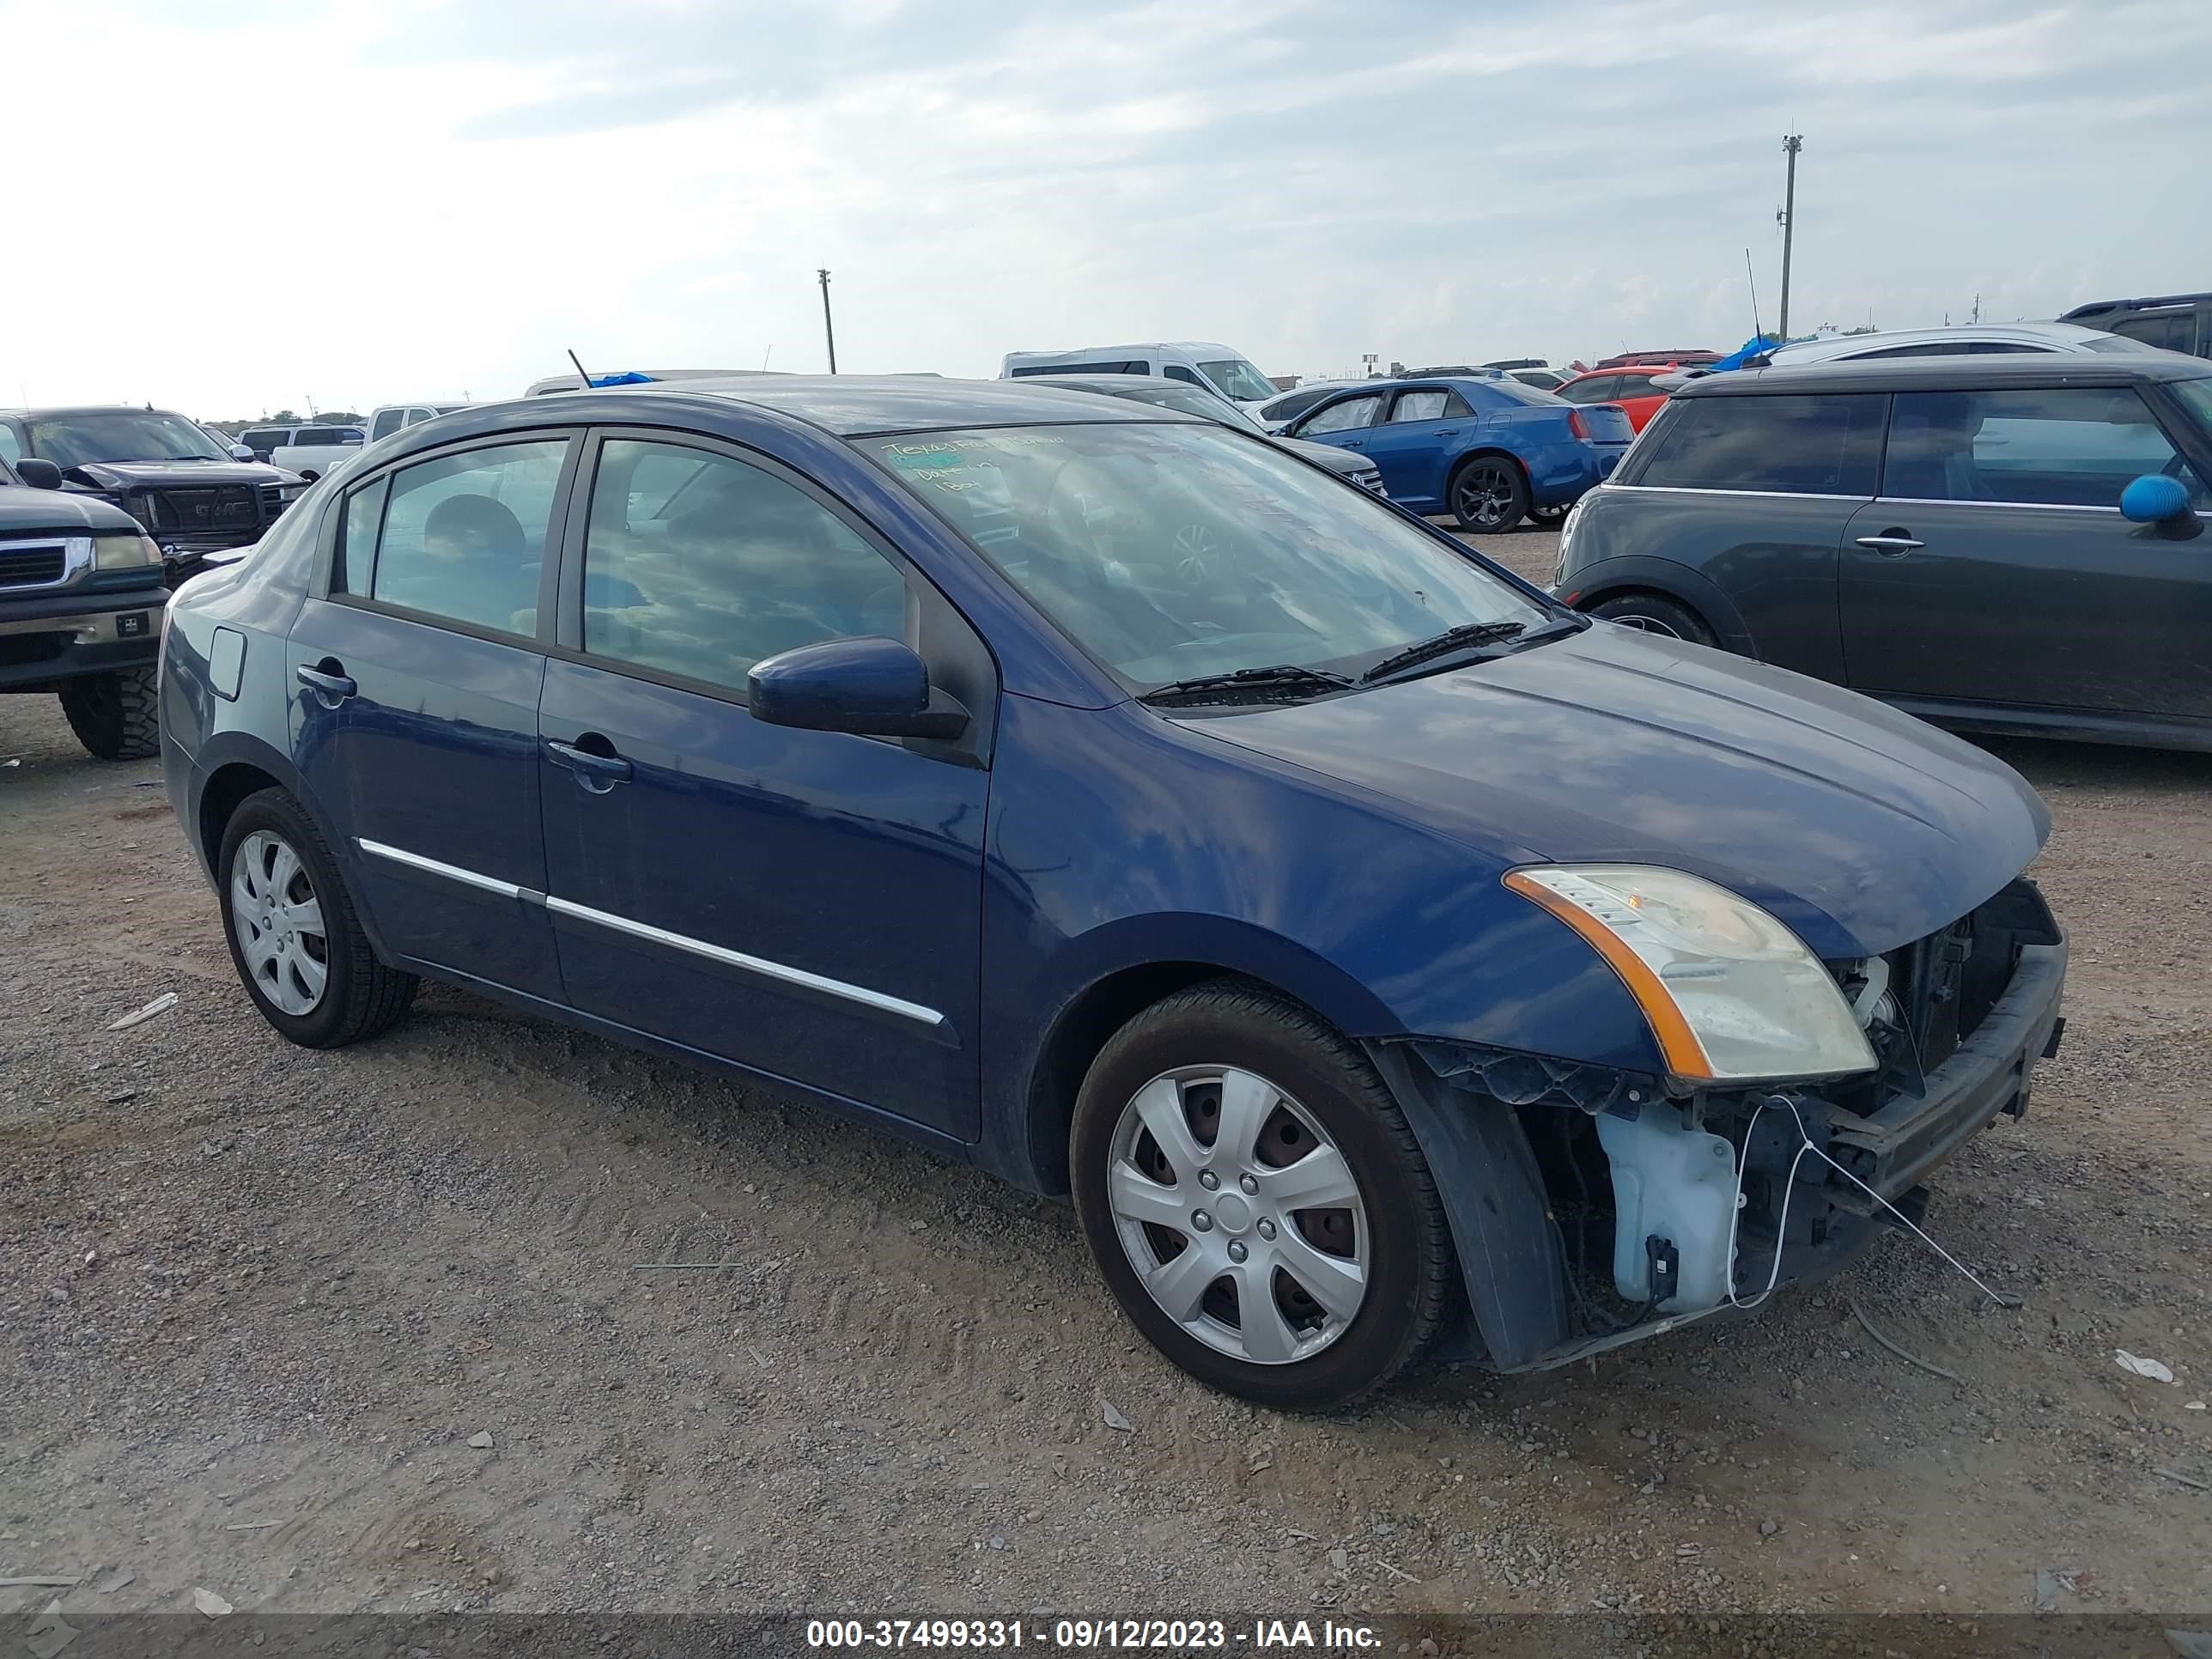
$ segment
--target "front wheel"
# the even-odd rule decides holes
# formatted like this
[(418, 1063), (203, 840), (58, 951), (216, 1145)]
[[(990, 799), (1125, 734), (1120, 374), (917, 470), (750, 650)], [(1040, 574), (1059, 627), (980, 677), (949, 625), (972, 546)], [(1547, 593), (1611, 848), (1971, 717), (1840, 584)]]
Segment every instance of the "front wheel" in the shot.
[(157, 668), (150, 665), (83, 678), (66, 684), (58, 693), (62, 708), (74, 733), (88, 753), (102, 761), (143, 759), (159, 753)]
[(1462, 529), (1470, 533), (1498, 533), (1511, 529), (1526, 515), (1529, 502), (1528, 483), (1518, 465), (1504, 456), (1479, 456), (1467, 462), (1454, 474), (1449, 490), (1449, 506)]
[(1311, 1411), (1339, 1407), (1390, 1382), (1438, 1328), (1454, 1261), (1441, 1202), (1411, 1127), (1361, 1053), (1309, 1012), (1252, 986), (1219, 980), (1170, 997), (1139, 1014), (1109, 1041), (1084, 1079), (1071, 1132), (1075, 1206), (1095, 1261), (1126, 1315), (1164, 1356), (1206, 1384), (1273, 1407)]

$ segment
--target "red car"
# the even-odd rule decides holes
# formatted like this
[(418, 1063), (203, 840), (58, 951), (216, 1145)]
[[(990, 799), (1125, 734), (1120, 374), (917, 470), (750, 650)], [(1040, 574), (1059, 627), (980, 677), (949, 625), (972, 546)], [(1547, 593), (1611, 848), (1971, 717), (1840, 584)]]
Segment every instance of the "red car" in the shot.
[(1577, 404), (1613, 404), (1626, 410), (1633, 430), (1639, 433), (1667, 400), (1667, 392), (1651, 388), (1652, 378), (1674, 372), (1678, 366), (1671, 362), (1596, 369), (1575, 377), (1555, 389), (1555, 395)]

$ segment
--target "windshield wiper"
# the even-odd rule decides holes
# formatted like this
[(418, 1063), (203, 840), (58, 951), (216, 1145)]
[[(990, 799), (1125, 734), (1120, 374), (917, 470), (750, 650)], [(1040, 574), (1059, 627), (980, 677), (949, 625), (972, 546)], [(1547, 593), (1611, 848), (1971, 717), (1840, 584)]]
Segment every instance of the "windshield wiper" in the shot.
[(1347, 676), (1291, 664), (1248, 668), (1171, 682), (1142, 694), (1138, 700), (1148, 704), (1221, 702), (1226, 703), (1315, 696), (1350, 687), (1354, 684)]
[(1360, 677), (1360, 684), (1372, 684), (1462, 650), (1510, 643), (1516, 647), (1581, 630), (1586, 624), (1580, 617), (1561, 617), (1532, 629), (1522, 623), (1498, 622), (1461, 624), (1411, 645), (1371, 665)]

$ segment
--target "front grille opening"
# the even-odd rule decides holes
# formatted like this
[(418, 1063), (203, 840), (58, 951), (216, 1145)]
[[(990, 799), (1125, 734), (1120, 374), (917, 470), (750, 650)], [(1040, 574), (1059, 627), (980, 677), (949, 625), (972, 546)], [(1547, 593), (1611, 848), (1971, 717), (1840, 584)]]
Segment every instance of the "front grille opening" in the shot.
[(66, 570), (66, 550), (60, 545), (11, 548), (0, 543), (0, 587), (43, 586), (59, 582)]
[(1945, 1063), (1978, 1030), (2011, 982), (2025, 945), (2055, 944), (2058, 935), (2038, 890), (2026, 880), (2016, 880), (1981, 906), (1944, 928), (1887, 954), (1888, 994), (1884, 1006), (1893, 1018), (1877, 1020), (1868, 1031), (1881, 1068), (1863, 1079), (1837, 1085), (1830, 1092), (1838, 1103), (1864, 1115), (1900, 1093), (1921, 1093), (1927, 1076)]

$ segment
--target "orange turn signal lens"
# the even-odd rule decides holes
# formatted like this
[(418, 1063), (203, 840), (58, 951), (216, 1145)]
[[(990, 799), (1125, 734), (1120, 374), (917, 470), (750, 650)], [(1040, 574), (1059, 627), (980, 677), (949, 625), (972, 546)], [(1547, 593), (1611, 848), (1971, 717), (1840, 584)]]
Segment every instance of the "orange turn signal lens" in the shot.
[(1717, 1073), (1704, 1047), (1654, 969), (1608, 927), (1583, 908), (1522, 872), (1514, 870), (1504, 876), (1504, 885), (1536, 903), (1571, 927), (1595, 948), (1620, 978), (1641, 1010), (1656, 1041), (1668, 1073), (1692, 1080), (1711, 1079)]

